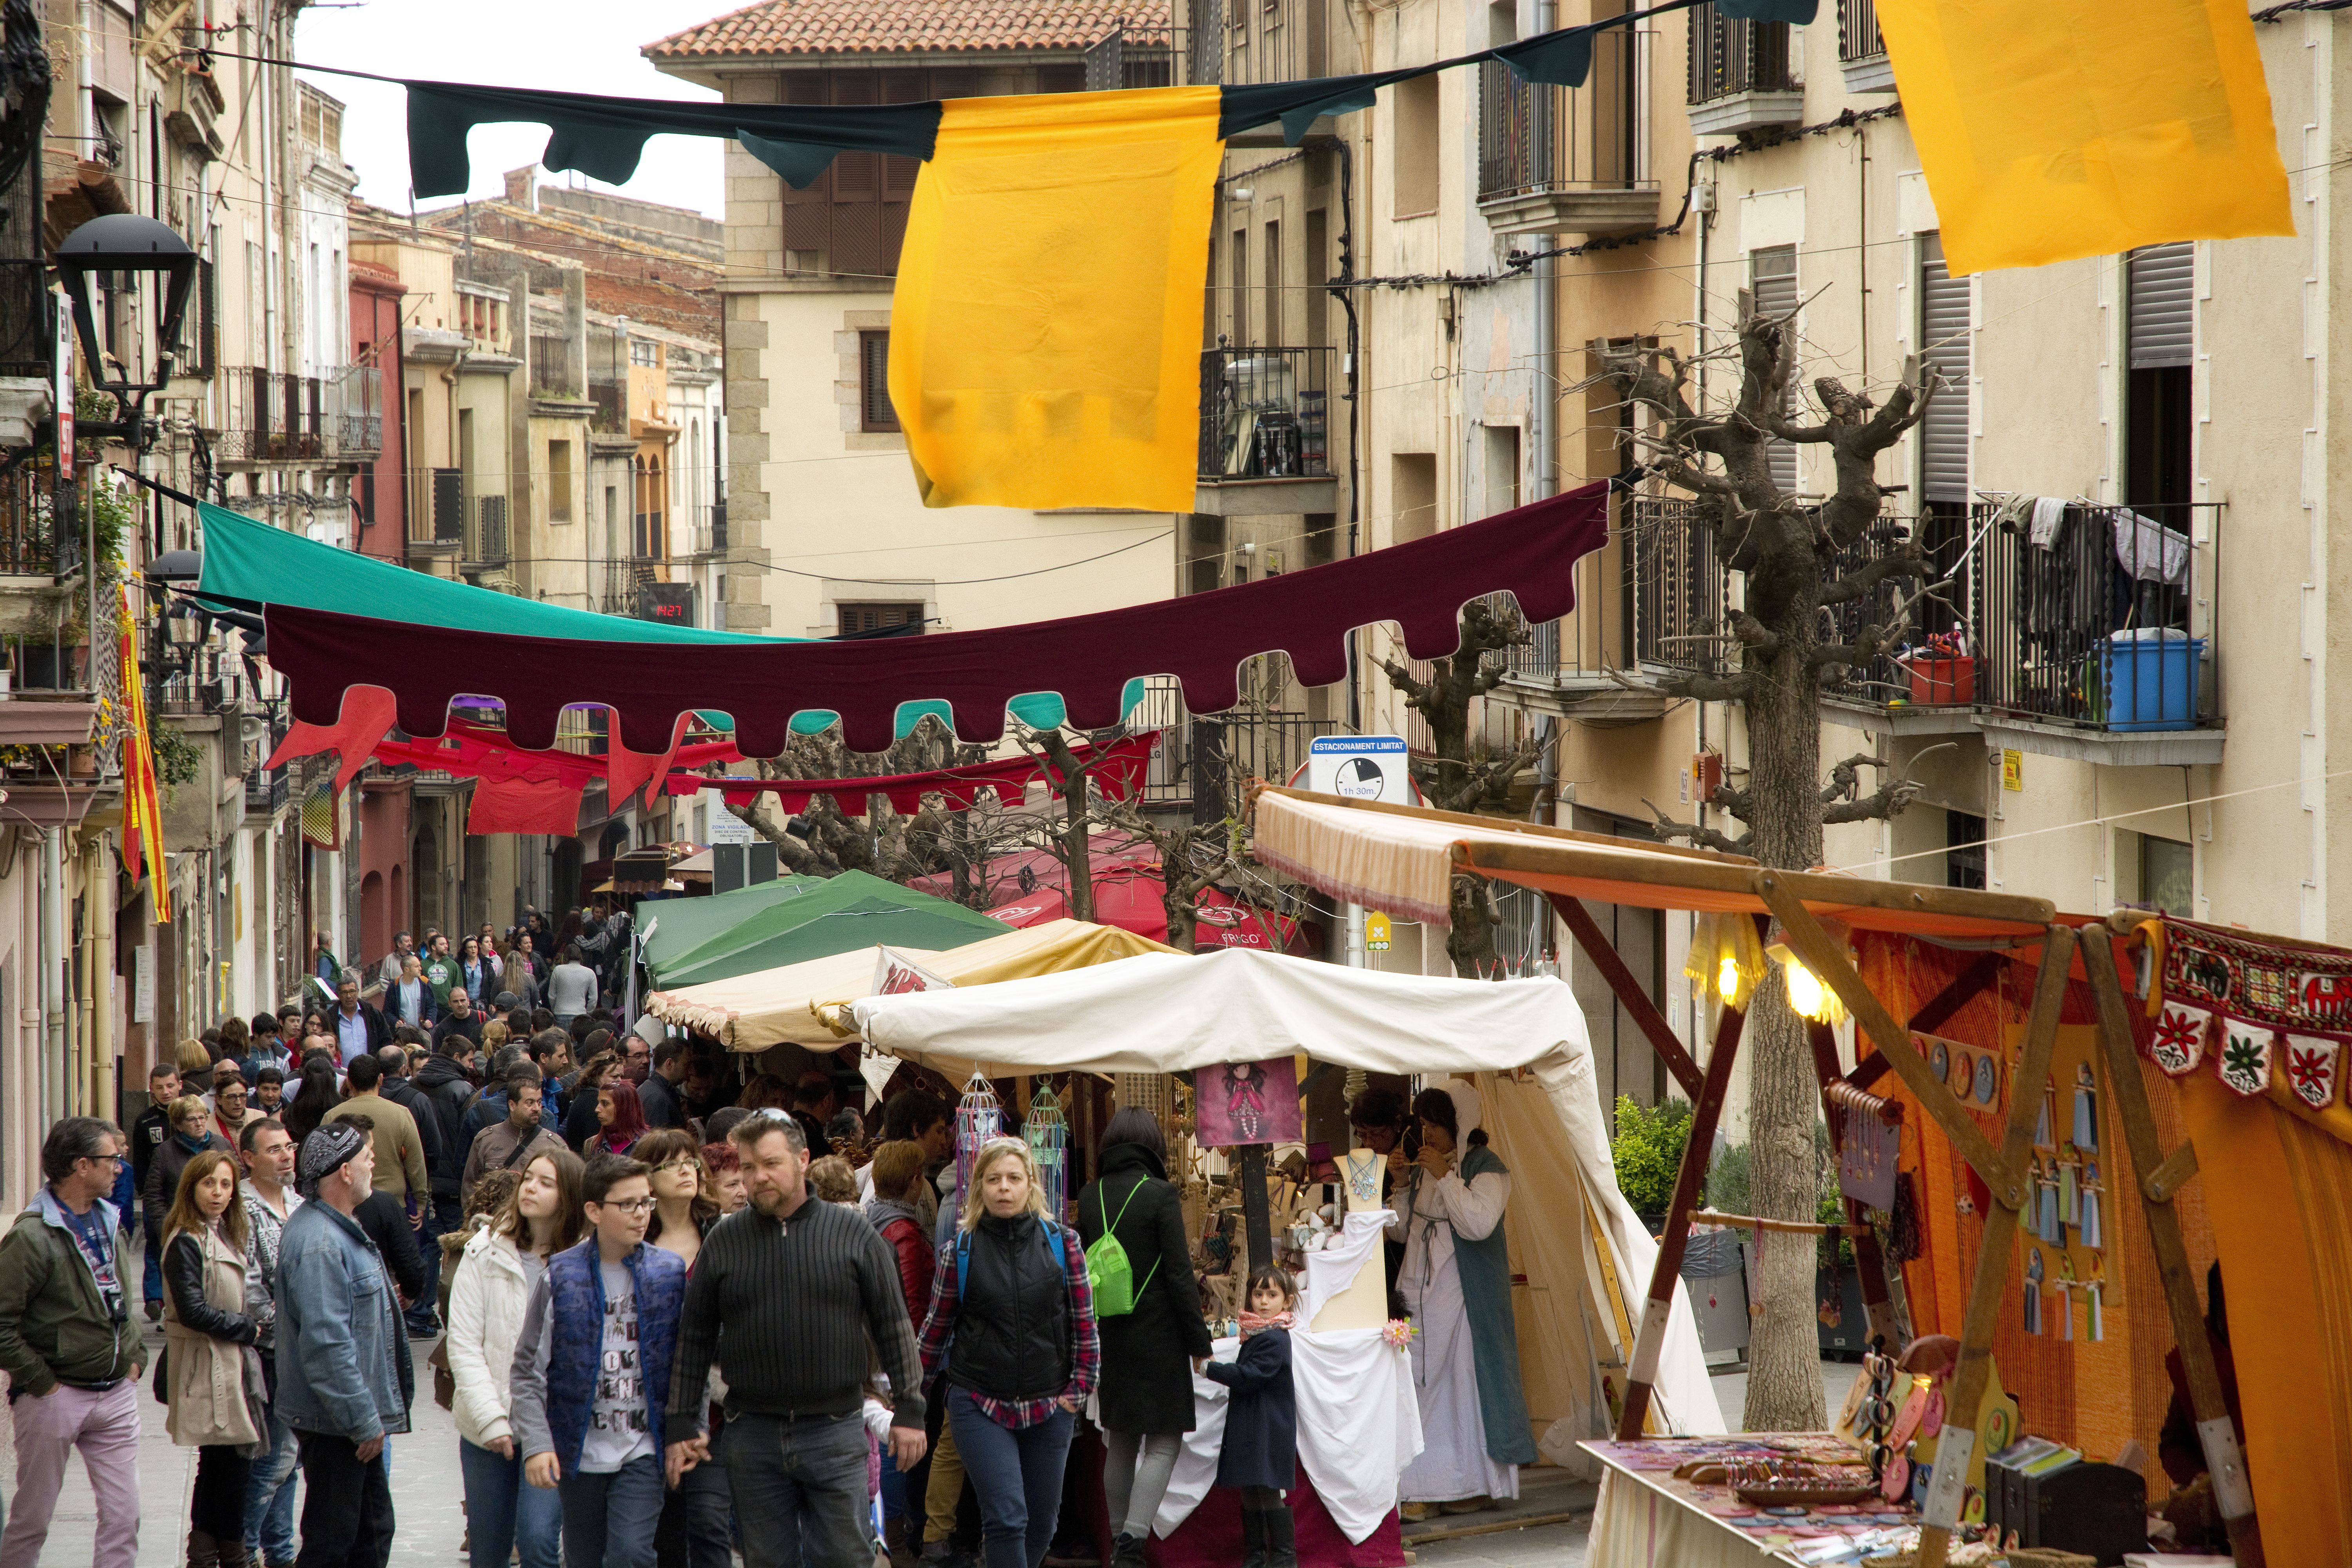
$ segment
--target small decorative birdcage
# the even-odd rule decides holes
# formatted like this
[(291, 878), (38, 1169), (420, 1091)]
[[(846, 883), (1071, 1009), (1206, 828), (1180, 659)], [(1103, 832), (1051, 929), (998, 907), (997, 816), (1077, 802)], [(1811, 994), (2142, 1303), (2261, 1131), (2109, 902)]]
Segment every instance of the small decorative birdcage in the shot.
[(1041, 1079), (1032, 1098), (1023, 1131), (1037, 1168), (1047, 1214), (1059, 1224), (1066, 1216), (1068, 1130), (1060, 1103), (1048, 1084)]
[(972, 1164), (982, 1146), (1003, 1131), (1003, 1106), (987, 1078), (976, 1072), (967, 1084), (958, 1107), (956, 1121), (956, 1155), (959, 1194), (971, 1192)]

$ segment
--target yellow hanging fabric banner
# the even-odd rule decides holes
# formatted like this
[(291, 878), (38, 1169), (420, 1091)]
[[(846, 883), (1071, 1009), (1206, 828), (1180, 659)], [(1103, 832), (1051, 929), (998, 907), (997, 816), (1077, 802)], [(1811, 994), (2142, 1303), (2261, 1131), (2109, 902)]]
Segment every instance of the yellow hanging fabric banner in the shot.
[(1941, 226), (1944, 253), (1952, 274), (2044, 264), (2177, 240), (2294, 233), (2263, 66), (2245, 0), (1878, 0), (1878, 19)]
[(922, 166), (910, 204), (893, 308), (888, 385), (927, 506), (1092, 507), (1189, 512), (1195, 495), (1202, 290), (1221, 149), (1218, 88), (1201, 87), (947, 100), (933, 158)]

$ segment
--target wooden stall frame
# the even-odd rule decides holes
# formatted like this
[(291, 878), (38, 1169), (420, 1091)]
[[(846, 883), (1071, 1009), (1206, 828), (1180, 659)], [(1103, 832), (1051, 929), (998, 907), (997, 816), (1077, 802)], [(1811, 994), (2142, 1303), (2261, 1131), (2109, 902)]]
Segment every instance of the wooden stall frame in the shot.
[[(1461, 826), (1477, 836), (1451, 847), (1454, 870), (1540, 888), (1633, 1020), (1654, 1043), (1679, 1083), (1698, 1079), (1694, 1116), (1632, 1354), (1618, 1441), (1640, 1437), (1694, 1209), (1746, 1014), (1726, 1005), (1703, 1076), (1574, 894), (1549, 885), (1563, 880), (1639, 886), (1663, 909), (1718, 908), (1725, 894), (1759, 900), (1797, 957), (1842, 1001), (1877, 1051), (1842, 1076), (1818, 1032), (1812, 1041), (1826, 1113), (1893, 1070), (1983, 1182), (1991, 1196), (1947, 1411), (1972, 1417), (1982, 1396), (1998, 1313), (2008, 1298), (2016, 1230), (2025, 1201), (2033, 1102), (2013, 1093), (2002, 1144), (1998, 1150), (1910, 1043), (1913, 1032), (1936, 1029), (1995, 982), (2010, 958), (1988, 951), (1903, 1026), (1870, 989), (1809, 905), (2040, 928), (2014, 937), (2016, 947), (2042, 946), (2016, 1082), (2047, 1075), (2069, 975), (2078, 960), (2094, 994), (2111, 1088), (2146, 1203), (2144, 1209), (2189, 1385), (2193, 1410), (2239, 1568), (2265, 1568), (2245, 1463), (2219, 1389), (2172, 1195), (2196, 1167), (2189, 1142), (2162, 1156), (2106, 925), (2086, 942), (2044, 900), (1766, 868), (1740, 858), (1434, 810), (1346, 800), (1253, 784), (1250, 803), (1269, 793), (1332, 807)], [(1918, 1568), (1944, 1568), (1977, 1435), (1947, 1420), (1923, 1511)], [(1892, 1336), (1883, 1258), (1879, 1257), (1872, 1332)], [(1675, 891), (1712, 895), (1706, 905), (1675, 898)]]

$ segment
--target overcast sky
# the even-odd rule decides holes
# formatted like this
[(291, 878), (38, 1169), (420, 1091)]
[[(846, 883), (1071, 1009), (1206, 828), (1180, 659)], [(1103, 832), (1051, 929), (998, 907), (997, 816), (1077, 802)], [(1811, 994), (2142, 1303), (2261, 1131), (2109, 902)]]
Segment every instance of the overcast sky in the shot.
[[(299, 17), (296, 57), (303, 61), (403, 77), (640, 97), (709, 100), (714, 93), (658, 73), (638, 52), (644, 44), (740, 7), (740, 0), (363, 0), (348, 7), (305, 7)], [(312, 73), (308, 79), (349, 105), (341, 138), (344, 157), (360, 174), (359, 197), (382, 207), (404, 212), (410, 205), (404, 92), (389, 84)], [(637, 174), (622, 190), (633, 195), (723, 216), (723, 142), (709, 139), (657, 135), (648, 142)], [(549, 133), (538, 125), (478, 126), (469, 138), (474, 198), (499, 194), (503, 171), (537, 161)], [(582, 176), (541, 174), (543, 179), (578, 182)]]

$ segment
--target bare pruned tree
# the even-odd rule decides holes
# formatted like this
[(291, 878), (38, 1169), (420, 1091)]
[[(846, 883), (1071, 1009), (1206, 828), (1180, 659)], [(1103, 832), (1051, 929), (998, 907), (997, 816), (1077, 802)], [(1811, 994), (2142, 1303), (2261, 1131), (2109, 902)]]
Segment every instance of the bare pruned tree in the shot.
[[(955, 837), (948, 819), (954, 816), (934, 796), (911, 818), (897, 811), (884, 795), (868, 795), (864, 817), (845, 815), (833, 795), (814, 795), (798, 817), (804, 831), (795, 834), (766, 794), (735, 814), (778, 847), (780, 864), (793, 874), (828, 877), (857, 868), (896, 882), (950, 868), (943, 847)], [(815, 735), (793, 735), (782, 755), (754, 761), (758, 777), (781, 782), (892, 776), (985, 762), (985, 747), (960, 743), (938, 719), (927, 716), (884, 752), (860, 753), (847, 750), (837, 725)]]
[[(1744, 708), (1750, 763), (1745, 784), (1717, 788), (1707, 802), (1745, 826), (1737, 836), (1657, 813), (1657, 835), (1751, 856), (1771, 868), (1807, 868), (1822, 863), (1824, 824), (1889, 818), (1907, 805), (1919, 788), (1906, 773), (1869, 755), (1848, 758), (1823, 778), (1820, 754), (1822, 689), (1895, 647), (1926, 586), (1925, 559), (1916, 542), (1898, 544), (1857, 567), (1847, 564), (1882, 514), (1875, 460), (1920, 419), (1935, 392), (1935, 377), (1910, 360), (1881, 404), (1826, 375), (1812, 382), (1812, 409), (1798, 410), (1796, 315), (1762, 312), (1742, 293), (1736, 338), (1724, 353), (1737, 361), (1737, 389), (1729, 406), (1695, 405), (1694, 363), (1667, 346), (1603, 351), (1601, 374), (1637, 417), (1631, 439), (1640, 467), (1697, 500), (1722, 568), (1745, 574), (1745, 605), (1713, 631), (1727, 655), (1720, 669), (1661, 677), (1668, 693)], [(1777, 976), (1759, 989), (1748, 1018), (1753, 1205), (1758, 1215), (1811, 1221), (1819, 1195), (1813, 1131), (1819, 1109), (1818, 1079), (1803, 1021), (1792, 1014)], [(1823, 1425), (1811, 1248), (1782, 1247), (1762, 1253), (1761, 1313), (1752, 1331), (1745, 1425), (1751, 1429), (1816, 1429)], [(1834, 490), (1818, 502), (1799, 498), (1775, 480), (1771, 448), (1781, 442), (1828, 449)], [(1863, 605), (1873, 617), (1842, 642), (1824, 636), (1825, 612), (1841, 605)], [(1858, 778), (1864, 766), (1878, 771), (1880, 786), (1864, 795)]]
[(1166, 916), (1169, 945), (1186, 952), (1196, 952), (1199, 898), (1211, 888), (1235, 874), (1244, 851), (1241, 826), (1233, 818), (1165, 828), (1144, 816), (1131, 801), (1103, 802), (1101, 816), (1106, 824), (1135, 841), (1150, 844), (1159, 855), (1163, 881), (1162, 906)]

